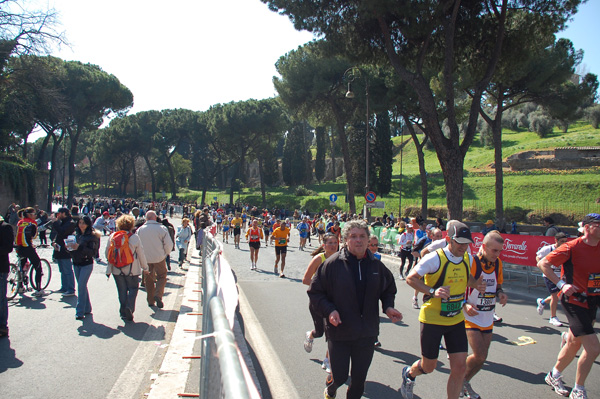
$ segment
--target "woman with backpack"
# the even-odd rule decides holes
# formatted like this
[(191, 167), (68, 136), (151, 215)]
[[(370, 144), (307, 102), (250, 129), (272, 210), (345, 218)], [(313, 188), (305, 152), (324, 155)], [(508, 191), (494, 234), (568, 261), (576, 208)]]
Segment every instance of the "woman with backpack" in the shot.
[[(108, 262), (106, 274), (108, 278), (112, 274), (116, 284), (120, 306), (119, 312), (122, 320), (127, 321), (133, 321), (133, 316), (139, 285), (139, 278), (143, 270), (146, 274), (149, 270), (141, 241), (137, 233), (133, 232), (135, 225), (135, 220), (133, 216), (129, 215), (123, 215), (116, 220), (116, 224), (118, 231), (112, 234), (109, 239), (109, 243), (106, 248), (106, 255)], [(121, 258), (125, 258), (130, 259), (124, 261), (116, 259), (120, 251), (122, 254)], [(127, 263), (131, 259), (131, 263), (123, 265), (121, 263)], [(119, 245), (123, 246), (116, 250)], [(125, 242), (128, 246), (124, 247)]]
[(93, 229), (92, 224), (92, 219), (88, 216), (79, 217), (75, 231), (75, 242), (66, 244), (67, 248), (71, 253), (75, 277), (77, 282), (77, 293), (76, 316), (76, 320), (83, 320), (86, 314), (91, 314), (92, 310), (87, 284), (91, 275), (93, 268), (94, 258), (100, 244), (100, 234)]

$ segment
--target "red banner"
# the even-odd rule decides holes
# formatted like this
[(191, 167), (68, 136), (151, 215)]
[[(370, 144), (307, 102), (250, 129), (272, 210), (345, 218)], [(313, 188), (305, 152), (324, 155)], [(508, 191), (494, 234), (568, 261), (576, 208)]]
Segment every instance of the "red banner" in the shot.
[[(504, 247), (499, 258), (504, 262), (518, 265), (535, 267), (537, 265), (536, 258), (537, 251), (544, 246), (556, 243), (554, 237), (522, 235), (506, 234), (502, 234), (504, 240)], [(481, 233), (471, 233), (475, 244), (470, 244), (470, 249), (472, 254), (478, 253), (482, 243), (484, 235)], [(444, 231), (444, 236), (447, 234)]]

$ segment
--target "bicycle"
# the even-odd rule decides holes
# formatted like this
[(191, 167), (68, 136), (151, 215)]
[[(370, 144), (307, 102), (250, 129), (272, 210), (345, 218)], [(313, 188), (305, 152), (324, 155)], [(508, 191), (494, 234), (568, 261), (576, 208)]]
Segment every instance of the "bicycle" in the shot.
[[(17, 296), (17, 294), (31, 291), (33, 288), (37, 291), (43, 290), (49, 285), (52, 273), (50, 263), (45, 259), (40, 259), (40, 268), (42, 275), (41, 283), (39, 287), (37, 286), (36, 279), (36, 269), (32, 267), (28, 259), (19, 257), (18, 264), (12, 263), (10, 265), (10, 271), (8, 277), (8, 282), (7, 299), (11, 300)], [(22, 266), (24, 260), (27, 262)], [(28, 287), (30, 283), (32, 287)]]

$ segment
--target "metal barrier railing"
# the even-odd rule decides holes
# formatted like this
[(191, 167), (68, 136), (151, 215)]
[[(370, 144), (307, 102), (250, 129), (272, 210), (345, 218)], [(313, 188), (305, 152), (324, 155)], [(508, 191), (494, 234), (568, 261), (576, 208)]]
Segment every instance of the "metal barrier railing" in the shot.
[(200, 398), (207, 398), (245, 399), (250, 397), (250, 393), (245, 381), (241, 364), (239, 359), (234, 335), (229, 326), (222, 300), (217, 294), (217, 283), (215, 275), (215, 268), (220, 268), (220, 256), (221, 248), (217, 240), (205, 232), (203, 238), (201, 249), (202, 267), (202, 291), (203, 297), (202, 301), (203, 309), (202, 333), (209, 336), (202, 340), (201, 349), (200, 390)]

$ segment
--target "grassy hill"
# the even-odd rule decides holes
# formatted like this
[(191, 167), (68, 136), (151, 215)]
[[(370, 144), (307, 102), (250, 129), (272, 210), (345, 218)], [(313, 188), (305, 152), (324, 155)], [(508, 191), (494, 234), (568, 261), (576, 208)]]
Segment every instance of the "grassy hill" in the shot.
[[(579, 220), (581, 216), (591, 212), (600, 212), (600, 204), (595, 202), (600, 196), (600, 168), (566, 171), (542, 170), (515, 172), (505, 169), (504, 186), (504, 204), (508, 219), (520, 222), (535, 222), (547, 215), (557, 213), (572, 221)], [(465, 175), (464, 206), (467, 219), (484, 221), (494, 216), (494, 191), (495, 175), (490, 166), (493, 162), (494, 148), (484, 147), (477, 136), (465, 159)], [(593, 129), (589, 124), (575, 123), (566, 134), (557, 128), (545, 138), (541, 139), (534, 132), (503, 130), (503, 158), (522, 151), (549, 149), (567, 146), (600, 146), (600, 130)], [(329, 206), (329, 194), (338, 194), (337, 208), (347, 209), (344, 199), (345, 181), (318, 185), (308, 185), (307, 189), (314, 191), (318, 195), (298, 197), (291, 188), (281, 188), (269, 189), (268, 197), (288, 208), (308, 205)], [(403, 150), (402, 175), (402, 214), (417, 212), (420, 207), (420, 185), (418, 165), (415, 147), (408, 135), (404, 137), (405, 145)], [(431, 216), (445, 216), (445, 189), (440, 166), (434, 149), (425, 149), (425, 160), (429, 189), (428, 202)], [(397, 215), (399, 210), (400, 147), (401, 137), (394, 137), (395, 155), (393, 169), (393, 188), (391, 194), (377, 199), (385, 202), (385, 211)], [(241, 200), (260, 205), (260, 192), (246, 188), (241, 194)], [(216, 196), (220, 202), (228, 202), (229, 196), (222, 192), (211, 192), (208, 197), (211, 201)], [(357, 208), (361, 208), (365, 201), (360, 194), (357, 198)], [(372, 215), (381, 215), (384, 210), (374, 209)], [(239, 199), (236, 192), (235, 200)]]

